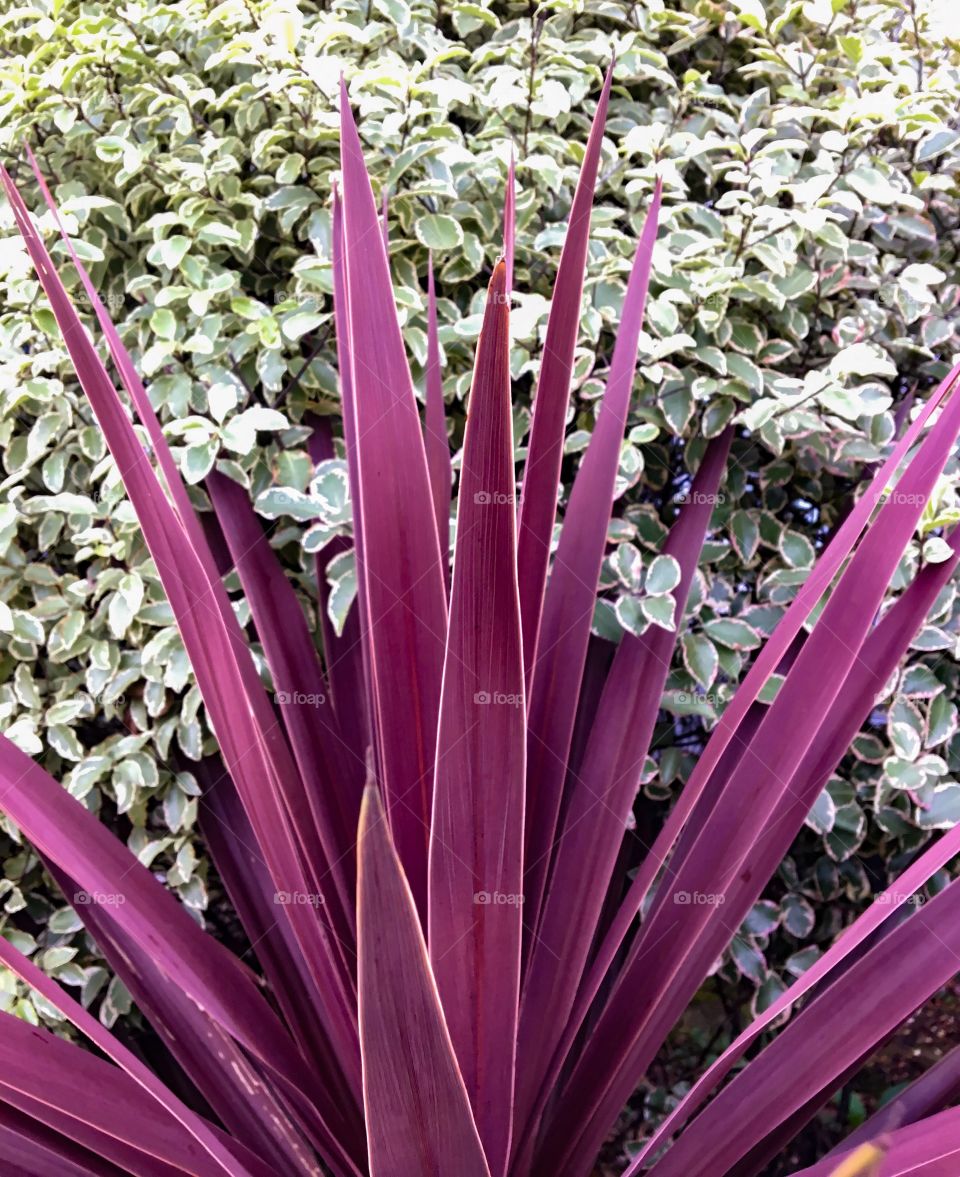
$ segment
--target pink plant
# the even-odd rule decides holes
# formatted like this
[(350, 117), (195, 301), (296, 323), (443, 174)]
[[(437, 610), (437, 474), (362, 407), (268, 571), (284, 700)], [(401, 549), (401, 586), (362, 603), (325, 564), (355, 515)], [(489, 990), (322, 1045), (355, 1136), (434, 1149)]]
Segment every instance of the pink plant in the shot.
[[(959, 559), (928, 565), (885, 612), (884, 594), (960, 428), (955, 368), (908, 427), (830, 542), (714, 729), (691, 777), (635, 876), (625, 887), (616, 860), (650, 743), (672, 652), (731, 444), (732, 429), (707, 445), (691, 493), (662, 548), (679, 566), (677, 626), (624, 637), (610, 659), (590, 636), (662, 199), (658, 184), (640, 237), (603, 400), (550, 554), (593, 198), (611, 76), (600, 97), (557, 275), (517, 512), (509, 362), (510, 266), (494, 266), (479, 339), (460, 473), (452, 579), (449, 573), (450, 453), (446, 437), (432, 274), (424, 435), (395, 308), (383, 232), (344, 88), (341, 195), (333, 194), (335, 317), (359, 591), (346, 631), (318, 654), (299, 603), (241, 487), (217, 473), (207, 487), (280, 699), (309, 695), (316, 706), (271, 705), (144, 387), (79, 258), (63, 236), (151, 449), (146, 451), (9, 175), (2, 176), (15, 217), (80, 379), (120, 471), (179, 625), (226, 768), (209, 769), (201, 819), (207, 845), (261, 963), (264, 983), (200, 926), (106, 828), (14, 744), (0, 740), (0, 805), (29, 839), (183, 1071), (177, 1094), (8, 941), (0, 938), (0, 960), (56, 1006), (102, 1053), (94, 1054), (7, 1014), (0, 1015), (0, 1155), (4, 1172), (56, 1177), (85, 1174), (386, 1177), (587, 1177), (626, 1100), (770, 877)], [(672, 1177), (758, 1173), (888, 1034), (955, 973), (960, 955), (960, 890), (955, 882), (903, 922), (887, 918), (959, 850), (955, 829), (922, 853), (885, 894), (713, 1063), (649, 1139), (627, 1172)], [(951, 1056), (812, 1172), (947, 1173), (960, 1149), (960, 1109), (943, 1110), (957, 1082), (957, 1062)], [(758, 695), (822, 602), (772, 703)], [(744, 1067), (745, 1052), (805, 995), (801, 1011)], [(329, 453), (330, 436), (317, 432), (316, 454)], [(512, 194), (505, 219), (512, 260)]]

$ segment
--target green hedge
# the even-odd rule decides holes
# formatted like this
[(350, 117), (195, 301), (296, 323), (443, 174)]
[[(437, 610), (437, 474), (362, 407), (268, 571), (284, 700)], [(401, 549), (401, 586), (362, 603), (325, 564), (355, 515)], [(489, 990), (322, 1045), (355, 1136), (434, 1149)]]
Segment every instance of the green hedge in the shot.
[[(605, 637), (667, 621), (656, 594), (634, 595), (687, 483), (687, 462), (732, 419), (740, 425), (731, 469), (699, 576), (637, 808), (638, 834), (656, 825), (761, 636), (769, 630), (916, 398), (947, 370), (958, 325), (958, 49), (926, 5), (688, 0), (527, 5), (366, 0), (141, 4), (52, 0), (0, 16), (0, 153), (41, 212), (20, 145), (29, 139), (155, 402), (200, 506), (203, 479), (214, 464), (247, 486), (311, 609), (316, 590), (311, 552), (333, 531), (350, 529), (336, 465), (319, 486), (306, 451), (305, 413), (338, 414), (330, 299), (330, 192), (338, 166), (337, 78), (345, 71), (375, 180), (388, 199), (391, 262), (417, 380), (424, 361), (427, 250), (437, 267), (447, 400), (456, 450), (486, 274), (501, 248), (503, 188), (512, 153), (518, 182), (513, 364), (521, 445), (545, 330), (551, 283), (601, 76), (614, 50), (617, 63), (593, 231), (564, 477), (574, 470), (594, 420), (639, 224), (658, 174), (664, 178), (664, 214), (615, 520), (596, 626)], [(199, 695), (138, 528), (5, 209), (0, 221), (0, 725), (118, 831), (198, 916), (208, 910), (207, 865), (194, 833), (197, 787), (188, 765), (212, 744)], [(810, 817), (807, 830), (721, 966), (733, 999), (767, 1003), (930, 832), (960, 819), (955, 656), (957, 605), (949, 589), (896, 680), (878, 687), (878, 709)], [(111, 1022), (130, 1002), (100, 966), (96, 951), (11, 829), (4, 826), (3, 928)], [(941, 528), (958, 518), (953, 466), (903, 567), (942, 557)], [(56, 1020), (57, 1013), (7, 980), (7, 1000), (26, 1018)], [(337, 566), (339, 615), (349, 602), (349, 572)]]

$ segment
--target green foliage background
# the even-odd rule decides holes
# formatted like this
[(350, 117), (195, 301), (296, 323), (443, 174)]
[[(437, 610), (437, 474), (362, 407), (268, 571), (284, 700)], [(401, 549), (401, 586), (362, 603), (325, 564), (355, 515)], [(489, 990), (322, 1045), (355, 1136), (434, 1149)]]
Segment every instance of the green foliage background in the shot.
[[(42, 212), (20, 145), (30, 141), (151, 394), (200, 506), (203, 479), (214, 463), (250, 488), (310, 611), (316, 594), (313, 552), (331, 532), (350, 530), (338, 462), (316, 479), (306, 449), (305, 412), (338, 413), (330, 298), (330, 192), (338, 167), (337, 79), (346, 73), (375, 183), (388, 196), (391, 263), (416, 379), (423, 377), (427, 249), (437, 265), (446, 394), (456, 450), (486, 277), (501, 246), (502, 193), (512, 152), (518, 184), (513, 366), (521, 450), (557, 260), (595, 98), (612, 52), (617, 58), (593, 232), (564, 479), (574, 470), (593, 423), (639, 227), (657, 175), (664, 177), (664, 215), (596, 631), (608, 637), (670, 620), (670, 568), (652, 564), (663, 529), (688, 487), (687, 465), (731, 419), (740, 425), (732, 466), (701, 567), (636, 811), (641, 838), (689, 771), (703, 734), (729, 697), (744, 662), (773, 624), (915, 399), (948, 370), (958, 326), (958, 47), (941, 21), (949, 6), (852, 1), (562, 0), (541, 5), (421, 0), (129, 3), (112, 0), (38, 0), (0, 15), (0, 154)], [(209, 904), (207, 862), (194, 833), (197, 787), (188, 765), (212, 744), (194, 681), (132, 513), (5, 208), (0, 222), (0, 726), (118, 831), (202, 920)], [(721, 987), (733, 1003), (767, 1003), (932, 831), (960, 819), (956, 605), (951, 587), (817, 807), (789, 859), (720, 967)], [(8, 826), (0, 891), (5, 932), (112, 1022), (130, 1002)], [(909, 581), (919, 561), (942, 558), (941, 528), (957, 519), (954, 473), (944, 480), (892, 591)], [(27, 1018), (56, 1020), (56, 1012), (6, 980), (6, 1002)], [(340, 615), (350, 600), (349, 567), (331, 569)]]

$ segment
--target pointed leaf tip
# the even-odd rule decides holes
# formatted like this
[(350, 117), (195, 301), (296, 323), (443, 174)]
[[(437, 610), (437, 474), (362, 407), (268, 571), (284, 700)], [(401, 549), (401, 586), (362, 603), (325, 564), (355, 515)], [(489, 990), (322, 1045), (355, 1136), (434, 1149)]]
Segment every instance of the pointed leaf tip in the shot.
[(359, 823), (359, 836), (361, 840), (369, 830), (373, 822), (384, 815), (378, 787), (372, 777), (372, 768), (368, 763), (368, 779), (363, 791)]
[(616, 57), (615, 52), (612, 52), (610, 62), (604, 77), (602, 97), (606, 97), (610, 93), (616, 62)]
[(347, 84), (344, 75), (341, 73), (339, 81), (340, 101), (340, 106), (339, 111), (341, 119), (341, 131), (345, 125), (355, 126), (353, 114), (350, 102)]

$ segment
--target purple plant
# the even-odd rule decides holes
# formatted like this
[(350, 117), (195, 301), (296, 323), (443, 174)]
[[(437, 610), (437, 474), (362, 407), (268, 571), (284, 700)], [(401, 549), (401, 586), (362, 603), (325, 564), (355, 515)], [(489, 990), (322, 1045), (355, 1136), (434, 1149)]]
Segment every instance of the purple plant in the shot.
[[(633, 879), (625, 880), (617, 858), (658, 714), (668, 666), (728, 456), (733, 430), (707, 444), (690, 493), (662, 548), (679, 566), (677, 623), (607, 646), (590, 634), (637, 354), (661, 198), (658, 184), (638, 244), (604, 396), (550, 555), (593, 196), (610, 85), (608, 74), (586, 151), (554, 291), (517, 511), (509, 361), (513, 173), (505, 215), (507, 258), (492, 270), (477, 353), (460, 471), (452, 579), (448, 559), (452, 472), (446, 433), (432, 273), (424, 431), (398, 325), (383, 234), (345, 89), (342, 96), (342, 194), (333, 193), (334, 305), (359, 591), (343, 635), (325, 632), (323, 655), (242, 487), (215, 473), (206, 486), (280, 701), (308, 695), (316, 706), (272, 705), (142, 383), (68, 237), (63, 238), (148, 441), (144, 447), (9, 175), (1, 174), (18, 225), (81, 382), (120, 471), (176, 617), (223, 759), (207, 763), (201, 822), (207, 845), (262, 966), (263, 982), (201, 927), (101, 823), (10, 741), (0, 741), (0, 805), (32, 843), (177, 1064), (173, 1088), (2, 937), (0, 960), (53, 1004), (101, 1053), (93, 1053), (6, 1014), (0, 1016), (0, 1155), (4, 1172), (56, 1177), (85, 1174), (386, 1177), (587, 1177), (626, 1100), (759, 895), (960, 557), (925, 566), (888, 609), (884, 595), (960, 429), (959, 364), (922, 407), (847, 515), (713, 730), (691, 777)], [(649, 1138), (626, 1172), (681, 1177), (757, 1174), (896, 1026), (955, 973), (960, 955), (960, 890), (955, 882), (905, 920), (887, 919), (960, 849), (960, 828), (928, 847), (856, 923), (726, 1049)], [(958, 1059), (951, 1055), (809, 1173), (947, 1173), (960, 1149), (960, 1109), (945, 1110), (958, 1084)], [(800, 1012), (743, 1066), (747, 1051), (806, 996)], [(318, 425), (313, 456), (330, 456), (331, 436)], [(783, 679), (771, 702), (759, 693), (778, 669)]]

